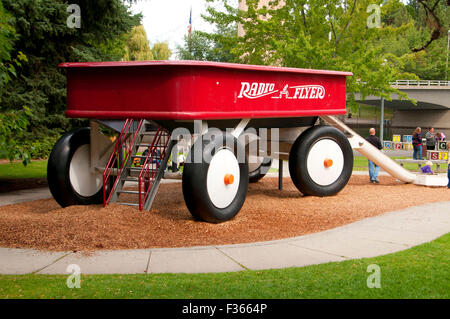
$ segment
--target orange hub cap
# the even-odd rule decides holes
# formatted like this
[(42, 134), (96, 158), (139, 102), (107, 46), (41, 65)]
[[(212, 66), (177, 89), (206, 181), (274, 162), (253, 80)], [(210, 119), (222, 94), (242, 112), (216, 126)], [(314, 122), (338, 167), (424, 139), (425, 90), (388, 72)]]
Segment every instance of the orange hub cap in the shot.
[(227, 185), (233, 184), (234, 180), (234, 176), (231, 174), (226, 174), (224, 178), (224, 182), (226, 186)]
[(333, 160), (331, 159), (325, 159), (324, 162), (324, 167), (328, 168), (332, 166), (333, 164)]

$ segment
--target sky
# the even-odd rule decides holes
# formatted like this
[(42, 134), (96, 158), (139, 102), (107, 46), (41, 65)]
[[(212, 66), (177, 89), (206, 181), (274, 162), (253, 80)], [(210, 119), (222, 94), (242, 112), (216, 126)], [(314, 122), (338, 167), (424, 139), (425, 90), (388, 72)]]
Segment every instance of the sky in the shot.
[[(141, 0), (131, 6), (132, 13), (143, 13), (143, 18), (142, 23), (146, 31), (148, 39), (151, 45), (157, 42), (167, 42), (172, 52), (176, 52), (176, 46), (184, 44), (184, 37), (188, 32), (190, 10), (192, 6), (192, 30), (199, 30), (209, 32), (213, 32), (215, 28), (201, 18), (201, 14), (206, 13), (207, 4), (205, 0)], [(172, 60), (176, 56), (172, 54)]]

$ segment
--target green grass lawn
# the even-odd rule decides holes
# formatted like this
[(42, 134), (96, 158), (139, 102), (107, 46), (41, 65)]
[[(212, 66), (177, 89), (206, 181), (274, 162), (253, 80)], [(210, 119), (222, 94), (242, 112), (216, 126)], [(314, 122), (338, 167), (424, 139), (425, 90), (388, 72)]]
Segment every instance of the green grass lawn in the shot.
[[(449, 274), (450, 256), (450, 233), (436, 240), (398, 253), (372, 258), (331, 263), (298, 268), (257, 271), (245, 271), (233, 273), (191, 274), (116, 275), (82, 275), (80, 289), (69, 289), (66, 285), (67, 276), (57, 275), (0, 275), (0, 298), (179, 298), (280, 298), (284, 299), (295, 298), (450, 298), (450, 278)], [(372, 264), (380, 266), (381, 288), (367, 288), (367, 277), (372, 274), (367, 271), (367, 267)]]
[[(360, 171), (364, 171), (368, 170), (368, 159), (362, 156), (354, 156), (354, 163), (353, 170)], [(404, 163), (404, 168), (405, 168), (411, 171), (419, 171), (418, 165), (414, 163)], [(399, 159), (406, 159), (411, 157), (407, 157), (395, 156), (390, 158), (394, 159), (392, 160)], [(440, 169), (440, 173), (446, 171), (446, 165), (441, 165)], [(433, 164), (432, 169), (433, 172), (436, 172), (437, 168), (435, 164)]]
[[(368, 159), (362, 156), (354, 156), (354, 160), (353, 169), (355, 171), (368, 171)], [(405, 168), (412, 171), (418, 171), (418, 165), (413, 163), (406, 163), (405, 162), (404, 167)], [(393, 159), (405, 159), (410, 157), (393, 156), (395, 157), (390, 157)], [(445, 165), (441, 165), (441, 172), (443, 172), (447, 169)], [(269, 172), (278, 172), (278, 169), (274, 168), (270, 168)], [(436, 170), (436, 166), (434, 163), (432, 167), (433, 172), (437, 171)]]
[(0, 164), (0, 178), (12, 178), (10, 179), (17, 178), (17, 179), (24, 178), (45, 178), (47, 174), (47, 160), (43, 160), (39, 161), (38, 160), (34, 160), (24, 168), (23, 164), (21, 162), (17, 162), (2, 164)]

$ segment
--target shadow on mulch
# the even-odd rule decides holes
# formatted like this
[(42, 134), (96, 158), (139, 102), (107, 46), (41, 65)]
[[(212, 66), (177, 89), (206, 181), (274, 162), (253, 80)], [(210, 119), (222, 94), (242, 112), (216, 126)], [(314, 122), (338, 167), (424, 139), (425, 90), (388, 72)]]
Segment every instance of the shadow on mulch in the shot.
[(40, 188), (48, 186), (47, 179), (45, 178), (34, 178), (12, 179), (8, 179), (0, 178), (0, 193), (10, 192), (18, 190), (31, 189), (36, 188)]

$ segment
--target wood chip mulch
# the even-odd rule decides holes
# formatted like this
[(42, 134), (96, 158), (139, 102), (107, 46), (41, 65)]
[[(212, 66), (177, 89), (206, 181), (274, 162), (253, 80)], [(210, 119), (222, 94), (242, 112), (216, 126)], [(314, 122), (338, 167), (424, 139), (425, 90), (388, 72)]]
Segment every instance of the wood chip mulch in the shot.
[(283, 191), (277, 191), (277, 178), (265, 178), (258, 183), (250, 185), (247, 197), (242, 209), (233, 220), (219, 224), (212, 224), (194, 221), (185, 206), (180, 183), (161, 185), (152, 210), (140, 212), (135, 208), (112, 204), (105, 208), (100, 205), (90, 206), (73, 206), (62, 209), (53, 199), (40, 200), (0, 207), (0, 247), (21, 248), (32, 248), (54, 251), (92, 251), (102, 249), (136, 249), (162, 247), (180, 247), (244, 243), (280, 239), (322, 231), (394, 210), (436, 201), (450, 201), (450, 190), (443, 188), (430, 188), (399, 183), (392, 178), (382, 176), (379, 184), (368, 184), (368, 176), (352, 176), (348, 185), (336, 196), (320, 198), (302, 196), (289, 179), (285, 179)]

